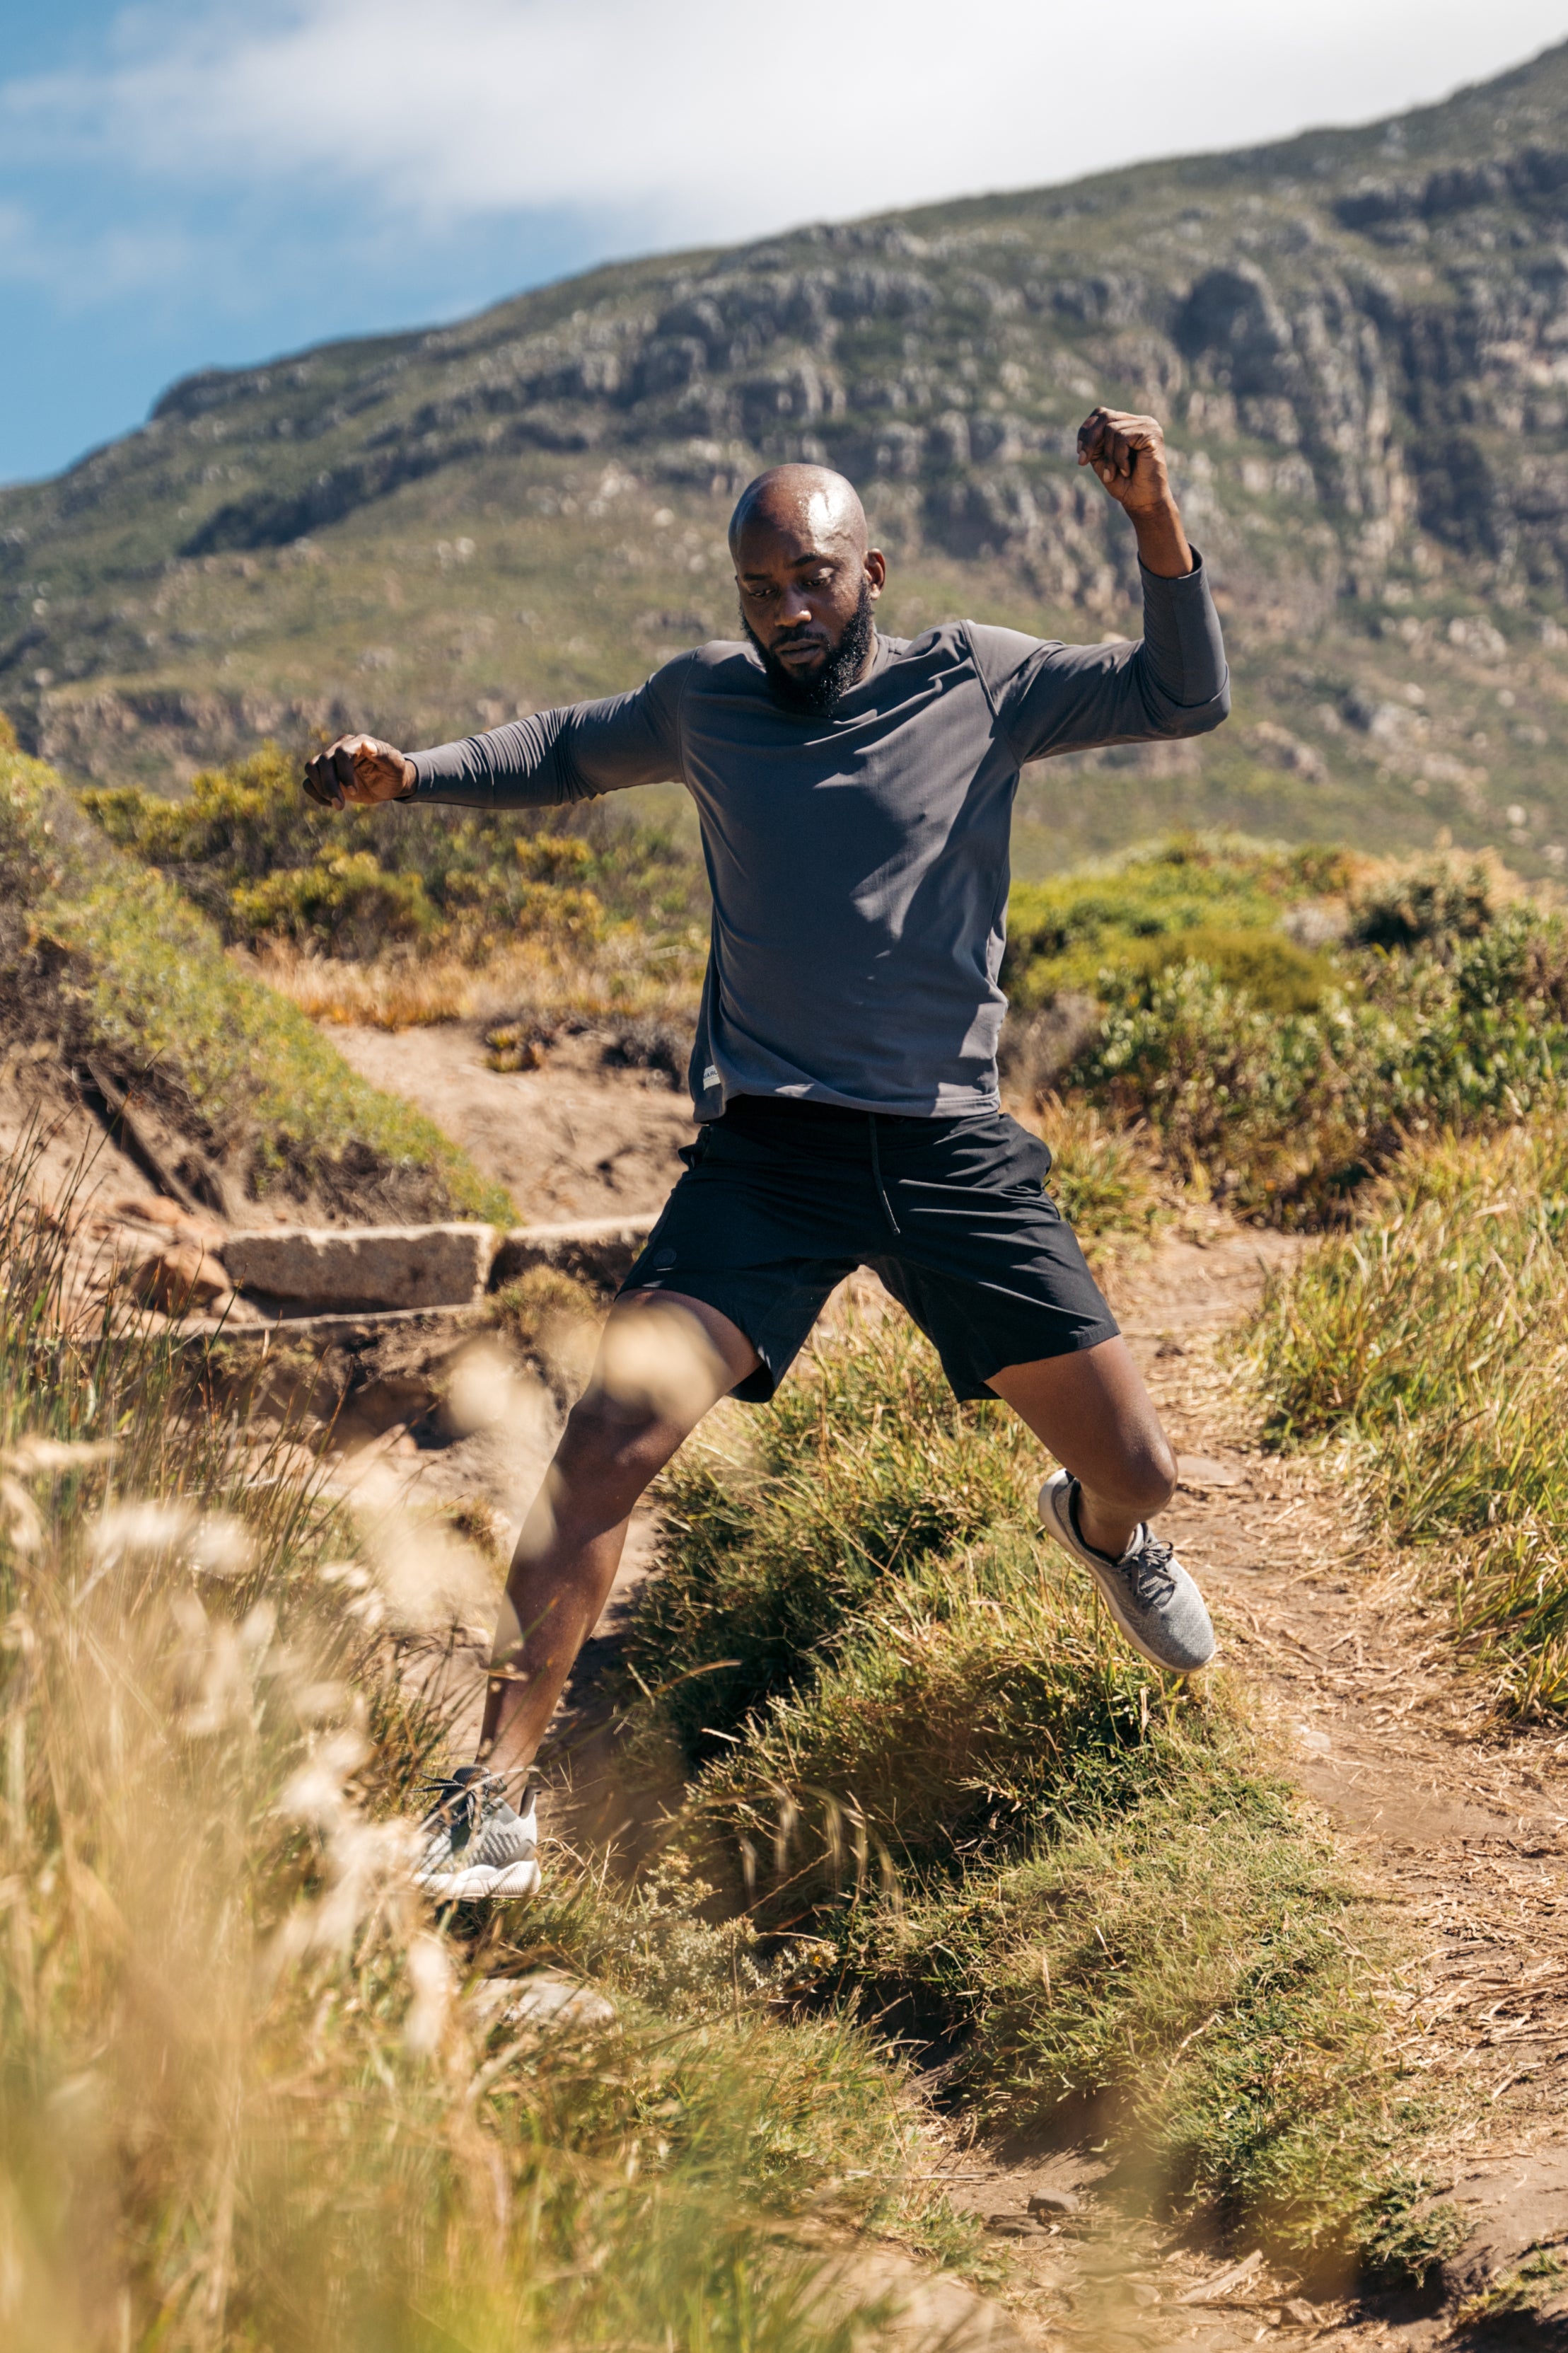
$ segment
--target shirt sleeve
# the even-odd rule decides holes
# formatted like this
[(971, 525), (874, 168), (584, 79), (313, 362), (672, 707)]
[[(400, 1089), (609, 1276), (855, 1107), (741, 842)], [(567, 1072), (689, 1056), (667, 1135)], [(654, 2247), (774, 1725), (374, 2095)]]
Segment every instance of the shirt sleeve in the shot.
[(1194, 570), (1175, 579), (1142, 572), (1144, 630), (1142, 640), (1082, 647), (1034, 639), (1013, 631), (969, 623), (970, 640), (999, 726), (1021, 764), (1060, 752), (1144, 740), (1194, 736), (1217, 728), (1230, 712), (1228, 678), (1219, 622), (1202, 561), (1194, 550)]
[(683, 777), (679, 725), (680, 701), (694, 657), (685, 654), (659, 670), (641, 688), (620, 696), (539, 712), (481, 734), (415, 754), (413, 801), (447, 803), (484, 809), (567, 805), (616, 790)]

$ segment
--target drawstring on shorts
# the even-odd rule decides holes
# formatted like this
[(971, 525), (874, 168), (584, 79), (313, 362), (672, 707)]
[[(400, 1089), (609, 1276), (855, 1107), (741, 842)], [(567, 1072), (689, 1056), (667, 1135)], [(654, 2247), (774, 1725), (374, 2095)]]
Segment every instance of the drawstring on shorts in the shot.
[(898, 1237), (901, 1230), (893, 1211), (882, 1176), (879, 1159), (877, 1114), (868, 1112), (871, 1168), (878, 1196), (892, 1233)]

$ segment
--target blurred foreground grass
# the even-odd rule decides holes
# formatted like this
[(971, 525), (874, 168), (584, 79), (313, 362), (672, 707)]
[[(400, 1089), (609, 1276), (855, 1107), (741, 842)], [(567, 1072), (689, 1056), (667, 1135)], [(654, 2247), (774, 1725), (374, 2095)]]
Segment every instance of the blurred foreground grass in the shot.
[[(622, 1897), (557, 1857), (550, 1903), (495, 1928), (482, 1950), (437, 1936), (405, 1880), (417, 1780), (444, 1747), (439, 1709), (417, 1699), (351, 1522), (320, 1490), (302, 1451), (228, 1419), (168, 1337), (73, 1321), (60, 1223), (32, 1198), (26, 1162), (0, 1181), (0, 2340), (22, 2353), (87, 2353), (87, 2348), (263, 2346), (301, 2353), (575, 2346), (816, 2353), (848, 2346), (848, 2327), (812, 2306), (813, 2257), (792, 2220), (880, 2225), (941, 2245), (960, 2236), (916, 2186), (918, 2124), (898, 2074), (861, 2028), (826, 2017), (785, 2023), (750, 1928), (704, 1926), (703, 1894), (670, 1869)], [(616, 2014), (552, 2031), (507, 2018), (487, 1970), (588, 1966), (613, 1990)]]

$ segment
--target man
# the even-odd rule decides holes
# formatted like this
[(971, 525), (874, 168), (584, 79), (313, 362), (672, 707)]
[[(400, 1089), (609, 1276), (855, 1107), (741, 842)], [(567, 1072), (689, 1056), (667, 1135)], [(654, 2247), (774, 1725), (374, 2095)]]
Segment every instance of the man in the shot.
[(1154, 420), (1097, 408), (1080, 429), (1077, 451), (1133, 524), (1143, 582), (1144, 639), (1075, 649), (970, 622), (947, 624), (910, 641), (879, 637), (873, 616), (887, 574), (850, 483), (817, 466), (774, 468), (744, 491), (730, 527), (745, 644), (710, 643), (666, 665), (635, 693), (534, 716), (412, 758), (374, 738), (348, 736), (309, 763), (305, 790), (323, 806), (427, 799), (485, 808), (565, 804), (611, 790), (679, 776), (696, 800), (713, 901), (711, 946), (690, 1077), (701, 1131), (681, 1177), (611, 1312), (597, 1364), (520, 1535), (494, 1647), (479, 1760), (441, 1786), (419, 1876), (442, 1902), (531, 1894), (538, 1884), (532, 1802), (506, 1803), (505, 1776), (525, 1776), (577, 1653), (607, 1599), (632, 1510), (649, 1482), (720, 1397), (768, 1399), (837, 1282), (868, 1264), (931, 1339), (960, 1398), (1004, 1398), (1064, 1466), (1040, 1491), (1043, 1525), (1089, 1571), (1126, 1637), (1154, 1664), (1183, 1673), (1207, 1662), (1215, 1639), (1197, 1588), (1147, 1524), (1173, 1493), (1175, 1462), (1135, 1366), (1070, 1231), (1043, 1190), (1049, 1153), (999, 1108), (995, 1063), (1012, 804), (1022, 764), (1058, 751), (1210, 731), (1229, 709), (1221, 635), (1204, 570), (1185, 538)]

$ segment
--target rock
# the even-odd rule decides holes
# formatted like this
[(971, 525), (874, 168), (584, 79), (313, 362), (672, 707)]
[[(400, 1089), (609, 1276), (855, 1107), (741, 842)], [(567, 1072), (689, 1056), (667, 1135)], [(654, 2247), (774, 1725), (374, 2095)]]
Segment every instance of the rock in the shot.
[(1047, 2188), (1032, 2192), (1027, 2200), (1027, 2211), (1034, 2216), (1075, 2216), (1080, 2211), (1080, 2200), (1069, 2190)]
[(639, 1253), (658, 1213), (650, 1210), (632, 1216), (527, 1228), (510, 1233), (501, 1240), (490, 1271), (490, 1288), (500, 1288), (534, 1266), (550, 1265), (608, 1291), (617, 1287)]
[(1247, 1472), (1241, 1465), (1195, 1454), (1184, 1454), (1179, 1458), (1178, 1482), (1183, 1491), (1204, 1493), (1213, 1490), (1239, 1488), (1247, 1483)]
[(496, 1233), (489, 1225), (451, 1223), (426, 1226), (311, 1229), (280, 1228), (231, 1235), (222, 1254), (231, 1280), (238, 1287), (314, 1309), (425, 1308), (469, 1303), (482, 1294), (496, 1250)]
[(135, 1227), (168, 1234), (204, 1251), (221, 1253), (227, 1240), (227, 1229), (219, 1220), (194, 1214), (177, 1203), (161, 1196), (120, 1197), (109, 1206), (112, 1217)]
[(153, 1252), (140, 1261), (128, 1278), (127, 1290), (138, 1303), (174, 1315), (213, 1312), (232, 1297), (231, 1282), (224, 1264), (190, 1244), (176, 1244)]
[(1318, 2325), (1319, 2317), (1317, 2310), (1311, 2304), (1301, 2298), (1294, 2298), (1286, 2300), (1281, 2308), (1282, 2317), (1300, 2327), (1310, 2327)]
[(468, 1998), (468, 2007), (489, 2032), (500, 2025), (514, 2031), (522, 2026), (595, 2028), (614, 2023), (617, 2013), (610, 2000), (588, 1986), (552, 1972), (539, 1971), (519, 1978), (493, 1978), (478, 1987)]

